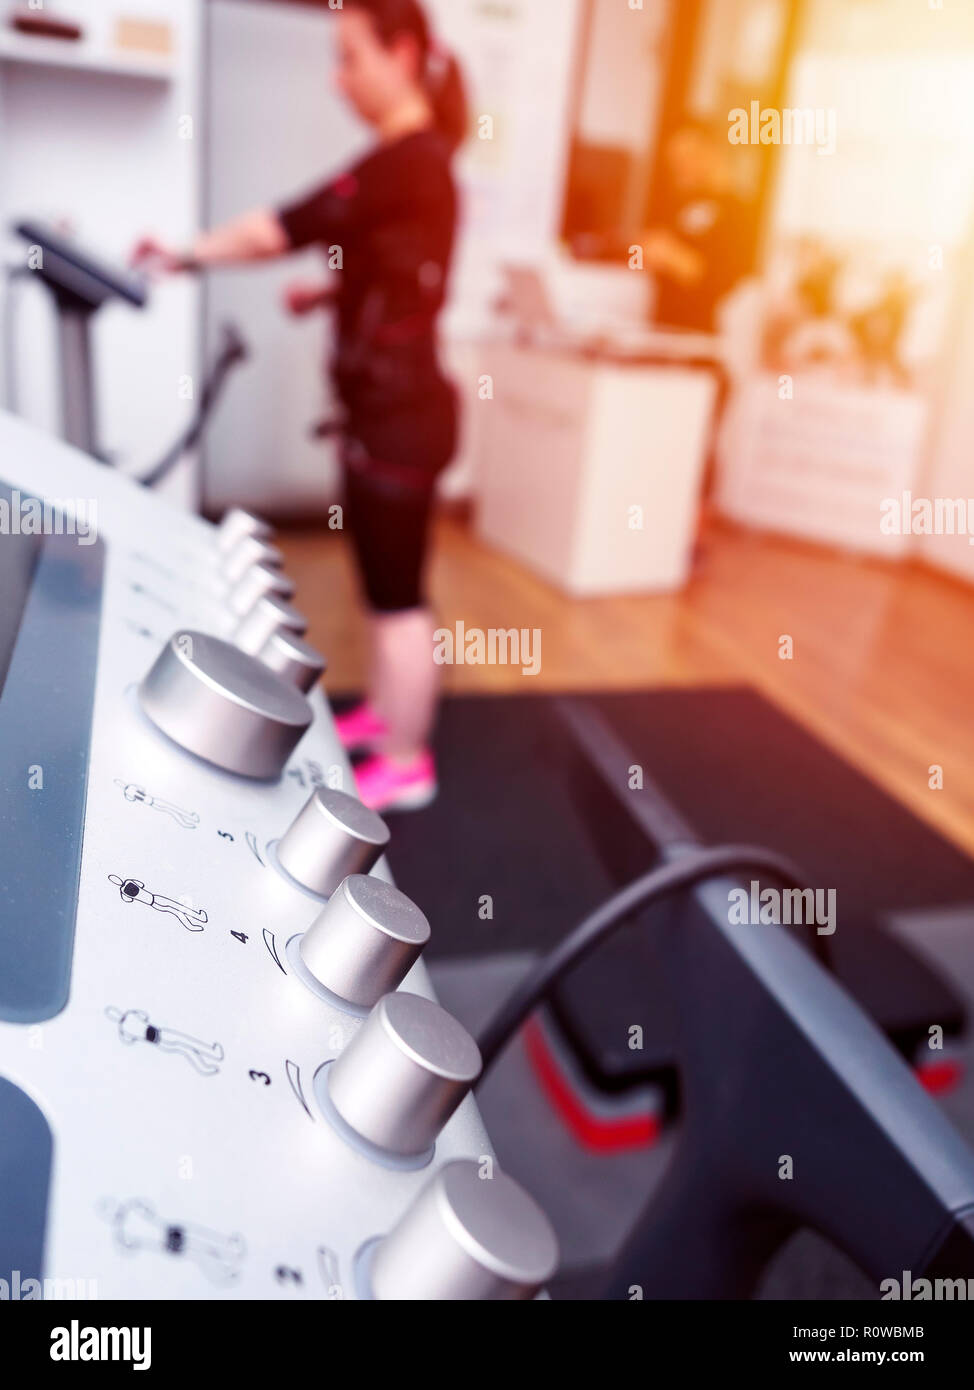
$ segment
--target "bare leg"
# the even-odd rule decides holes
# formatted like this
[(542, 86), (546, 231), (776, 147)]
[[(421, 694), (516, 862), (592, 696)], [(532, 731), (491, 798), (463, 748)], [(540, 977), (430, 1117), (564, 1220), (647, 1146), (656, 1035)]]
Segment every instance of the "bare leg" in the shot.
[(439, 668), (434, 661), (434, 620), (430, 610), (422, 608), (396, 613), (372, 614), (369, 621), (372, 659), (369, 698), (375, 712), (385, 722), (388, 731), (377, 750), (398, 763), (409, 764), (420, 756), (429, 743), (434, 722), (439, 690)]

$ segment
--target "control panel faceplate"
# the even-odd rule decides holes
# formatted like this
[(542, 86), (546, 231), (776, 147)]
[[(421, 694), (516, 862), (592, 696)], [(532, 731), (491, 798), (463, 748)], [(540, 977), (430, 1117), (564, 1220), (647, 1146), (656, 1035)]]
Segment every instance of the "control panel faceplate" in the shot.
[[(257, 780), (221, 770), (173, 742), (149, 720), (137, 690), (167, 642), (185, 629), (229, 640), (237, 625), (214, 528), (5, 415), (0, 415), (0, 473), (9, 488), (56, 503), (62, 516), (93, 499), (103, 554), (101, 608), (69, 1000), (54, 1016), (30, 1022), (0, 1020), (0, 1076), (31, 1099), (46, 1120), (53, 1139), (42, 1276), (98, 1298), (355, 1298), (358, 1254), (395, 1225), (433, 1174), (456, 1157), (489, 1160), (491, 1151), (474, 1102), (468, 1095), (441, 1131), (426, 1167), (385, 1165), (343, 1137), (319, 1104), (322, 1068), (339, 1057), (364, 1024), (362, 1014), (309, 987), (295, 968), (300, 941), (325, 904), (279, 867), (276, 848), (317, 787), (355, 791), (320, 686), (309, 696), (314, 718), (277, 780)], [(22, 816), (76, 771), (68, 757), (45, 764), (28, 747), (12, 750), (22, 761), (23, 792), (8, 811)], [(25, 953), (34, 945), (29, 911), (19, 899), (18, 920), (3, 919), (3, 932), (22, 932)], [(404, 979), (405, 991), (432, 997), (421, 960)], [(49, 682), (70, 684), (74, 676), (49, 649)], [(51, 843), (48, 863), (71, 851), (69, 844)], [(41, 884), (49, 868), (41, 859), (28, 870)], [(372, 874), (389, 879), (381, 859)]]

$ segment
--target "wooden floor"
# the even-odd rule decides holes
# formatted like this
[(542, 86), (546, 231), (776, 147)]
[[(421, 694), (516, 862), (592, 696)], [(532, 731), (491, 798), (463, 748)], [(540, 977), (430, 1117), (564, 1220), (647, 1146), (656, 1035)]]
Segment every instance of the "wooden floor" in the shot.
[[(453, 693), (635, 688), (657, 686), (749, 683), (969, 853), (974, 846), (974, 590), (917, 566), (893, 567), (712, 523), (705, 530), (691, 582), (680, 596), (571, 600), (520, 566), (482, 545), (464, 522), (447, 516), (438, 523), (431, 585), (439, 620), (444, 627), (541, 629), (542, 669), (534, 679), (507, 665), (457, 666), (445, 669), (445, 689)], [(349, 553), (341, 537), (317, 529), (286, 531), (281, 542), (316, 644), (330, 656), (329, 690), (360, 689), (364, 671), (363, 631)], [(931, 765), (943, 767), (943, 790), (929, 787)], [(783, 635), (793, 639), (793, 660), (779, 656)]]

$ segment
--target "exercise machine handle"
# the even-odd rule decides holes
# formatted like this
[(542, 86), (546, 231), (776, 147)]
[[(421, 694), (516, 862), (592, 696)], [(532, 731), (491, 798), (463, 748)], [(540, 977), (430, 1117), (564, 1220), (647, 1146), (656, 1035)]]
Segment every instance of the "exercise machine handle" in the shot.
[(219, 351), (205, 379), (200, 395), (198, 407), (190, 423), (181, 433), (159, 461), (144, 475), (137, 480), (147, 487), (155, 487), (169, 474), (186, 452), (196, 446), (222, 394), (228, 377), (234, 369), (250, 357), (250, 349), (239, 329), (232, 322), (222, 325)]

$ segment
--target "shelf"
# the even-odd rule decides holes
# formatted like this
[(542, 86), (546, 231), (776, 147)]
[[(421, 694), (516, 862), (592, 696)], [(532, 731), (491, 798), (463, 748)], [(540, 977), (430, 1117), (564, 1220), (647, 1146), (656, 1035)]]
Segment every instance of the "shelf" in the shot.
[(167, 84), (173, 80), (173, 65), (170, 60), (151, 55), (142, 56), (137, 53), (99, 49), (87, 41), (27, 36), (8, 31), (0, 33), (0, 64), (18, 64), (49, 67)]

